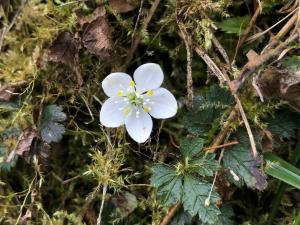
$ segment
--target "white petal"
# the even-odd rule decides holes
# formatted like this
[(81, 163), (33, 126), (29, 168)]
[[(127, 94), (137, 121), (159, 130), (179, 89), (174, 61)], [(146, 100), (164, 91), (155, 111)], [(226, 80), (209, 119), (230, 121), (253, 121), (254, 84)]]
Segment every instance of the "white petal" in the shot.
[(118, 72), (116, 73), (112, 73), (107, 76), (102, 82), (102, 87), (104, 91), (107, 96), (112, 97), (118, 96), (118, 92), (122, 90), (125, 95), (127, 93), (127, 89), (130, 88), (130, 83), (132, 80), (132, 79), (129, 75), (125, 73)]
[(175, 98), (171, 92), (164, 88), (159, 88), (153, 91), (153, 96), (149, 97), (150, 101), (148, 105), (151, 109), (149, 113), (151, 116), (157, 119), (164, 119), (172, 117), (176, 114), (178, 106), (177, 107), (177, 102)]
[(149, 90), (158, 88), (161, 86), (164, 77), (163, 72), (161, 68), (158, 64), (152, 63), (147, 63), (138, 67), (135, 71), (133, 76), (136, 84), (136, 90), (141, 93), (142, 93)]
[(149, 114), (144, 112), (141, 108), (139, 111), (140, 112), (138, 116), (136, 115), (137, 109), (134, 109), (131, 113), (126, 119), (125, 124), (127, 132), (128, 132), (132, 139), (139, 143), (143, 143), (144, 142), (148, 139), (152, 130), (153, 125), (152, 120)]
[(124, 111), (125, 107), (128, 107), (127, 103), (123, 100), (126, 98), (120, 97), (112, 97), (105, 101), (100, 111), (100, 120), (101, 124), (107, 127), (113, 128), (118, 127), (124, 124), (125, 122), (125, 116), (126, 118)]

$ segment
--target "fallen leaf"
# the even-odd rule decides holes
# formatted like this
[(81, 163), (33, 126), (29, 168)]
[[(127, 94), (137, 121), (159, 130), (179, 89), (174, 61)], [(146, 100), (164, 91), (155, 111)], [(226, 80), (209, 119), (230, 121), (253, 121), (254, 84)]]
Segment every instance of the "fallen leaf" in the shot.
[(105, 59), (109, 57), (111, 52), (112, 46), (111, 32), (109, 24), (107, 20), (104, 16), (100, 16), (93, 21), (84, 25), (84, 31), (82, 37), (83, 44), (87, 49), (90, 53), (94, 54), (100, 58), (101, 59)]
[(53, 42), (49, 50), (50, 50), (49, 56), (51, 61), (62, 63), (68, 65), (72, 70), (75, 73), (78, 86), (82, 86), (83, 82), (83, 80), (80, 72), (78, 54), (79, 48), (78, 50), (78, 45), (77, 41), (73, 38), (71, 34), (67, 32), (61, 32)]
[(86, 16), (82, 16), (78, 10), (76, 12), (77, 20), (80, 26), (82, 27), (86, 24), (90, 23), (95, 20), (99, 17), (104, 17), (106, 13), (105, 8), (103, 6), (99, 6), (101, 7), (96, 8), (92, 13)]
[(268, 67), (260, 76), (258, 80), (258, 84), (264, 96), (270, 99), (282, 99), (288, 102), (291, 107), (300, 113), (300, 70), (292, 69), (280, 70), (274, 67)]
[(3, 85), (5, 86), (0, 87), (0, 100), (5, 101), (10, 101), (11, 97), (12, 99), (13, 93), (15, 90), (15, 88), (7, 85)]
[(18, 143), (16, 148), (15, 150), (15, 154), (22, 156), (25, 152), (29, 152), (32, 144), (33, 140), (38, 137), (38, 132), (30, 127), (28, 127), (22, 132), (18, 139)]
[(109, 0), (109, 4), (112, 9), (120, 13), (124, 13), (134, 10), (137, 6), (134, 1), (130, 0)]

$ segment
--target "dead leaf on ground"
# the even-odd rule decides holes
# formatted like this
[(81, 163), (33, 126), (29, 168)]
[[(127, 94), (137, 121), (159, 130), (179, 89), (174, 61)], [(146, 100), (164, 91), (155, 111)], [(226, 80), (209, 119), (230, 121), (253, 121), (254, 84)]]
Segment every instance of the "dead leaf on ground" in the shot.
[(300, 112), (300, 71), (294, 70), (280, 70), (274, 67), (268, 67), (260, 76), (258, 80), (258, 84), (264, 96), (270, 99), (282, 99), (287, 101), (292, 108), (299, 112)]
[(103, 7), (100, 7), (94, 11), (91, 16), (83, 17), (78, 17), (78, 21), (82, 26), (83, 30), (82, 39), (83, 44), (89, 52), (97, 56), (101, 59), (107, 59), (110, 55), (112, 48), (112, 42), (110, 26), (105, 16), (105, 10), (103, 13)]
[(29, 127), (30, 128), (26, 128), (21, 134), (18, 139), (18, 143), (17, 146), (15, 150), (15, 154), (22, 156), (25, 152), (29, 152), (32, 144), (33, 140), (38, 137), (38, 132), (35, 130)]
[(112, 9), (120, 13), (124, 13), (134, 10), (137, 6), (135, 1), (131, 0), (109, 0), (109, 4)]
[(15, 90), (15, 88), (7, 85), (3, 85), (5, 86), (0, 87), (0, 100), (5, 101), (10, 101), (11, 97), (12, 99), (13, 93)]
[(61, 32), (53, 42), (49, 50), (50, 50), (49, 56), (51, 61), (62, 63), (67, 65), (72, 69), (76, 76), (76, 79), (78, 86), (82, 86), (83, 82), (83, 80), (80, 72), (78, 54), (79, 49), (78, 48), (78, 44), (77, 42), (70, 33), (66, 32)]
[(101, 7), (96, 8), (92, 13), (86, 16), (82, 16), (79, 11), (76, 11), (77, 20), (80, 26), (82, 27), (86, 24), (90, 23), (95, 20), (99, 17), (104, 17), (106, 13), (105, 8), (103, 6), (99, 6)]

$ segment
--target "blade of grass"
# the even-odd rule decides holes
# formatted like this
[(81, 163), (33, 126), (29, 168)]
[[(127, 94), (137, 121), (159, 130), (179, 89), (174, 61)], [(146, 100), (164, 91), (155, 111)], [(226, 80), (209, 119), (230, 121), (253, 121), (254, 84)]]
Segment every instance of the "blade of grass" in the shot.
[[(267, 223), (266, 225), (272, 225), (275, 218), (277, 214), (278, 209), (280, 205), (281, 200), (284, 194), (286, 189), (289, 186), (285, 183), (280, 181), (276, 196), (271, 205), (271, 207)], [(296, 165), (300, 158), (300, 140), (299, 140), (293, 152), (291, 159), (291, 163), (292, 165)], [(296, 224), (294, 225), (300, 224), (300, 212), (299, 212), (294, 224)]]

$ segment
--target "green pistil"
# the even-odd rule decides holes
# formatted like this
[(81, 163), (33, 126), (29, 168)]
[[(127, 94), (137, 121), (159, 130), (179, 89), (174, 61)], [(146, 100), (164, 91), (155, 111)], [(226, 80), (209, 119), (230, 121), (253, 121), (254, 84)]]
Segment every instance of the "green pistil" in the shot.
[(138, 107), (142, 107), (143, 105), (143, 98), (140, 96), (136, 96), (138, 95), (134, 92), (130, 92), (132, 93), (127, 94), (127, 96), (126, 96), (129, 102), (133, 105)]

